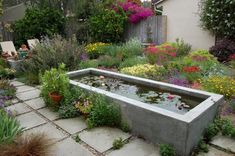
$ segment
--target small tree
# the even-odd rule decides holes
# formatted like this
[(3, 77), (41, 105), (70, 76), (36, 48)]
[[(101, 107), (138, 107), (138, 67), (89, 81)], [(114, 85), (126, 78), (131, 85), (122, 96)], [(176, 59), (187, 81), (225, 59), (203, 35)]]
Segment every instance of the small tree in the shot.
[(46, 36), (50, 37), (54, 35), (55, 34), (62, 34), (64, 30), (65, 20), (62, 13), (60, 11), (53, 9), (47, 8), (43, 9), (31, 8), (33, 9), (28, 9), (27, 8), (26, 13), (24, 18), (18, 21), (16, 21), (13, 27), (16, 37), (15, 35), (16, 44), (21, 45), (19, 44), (25, 43), (26, 40), (32, 38), (36, 38), (40, 39), (41, 37)]
[(219, 37), (224, 37), (235, 38), (235, 0), (202, 0), (202, 6), (201, 19), (203, 28), (204, 28), (208, 30), (214, 34)]

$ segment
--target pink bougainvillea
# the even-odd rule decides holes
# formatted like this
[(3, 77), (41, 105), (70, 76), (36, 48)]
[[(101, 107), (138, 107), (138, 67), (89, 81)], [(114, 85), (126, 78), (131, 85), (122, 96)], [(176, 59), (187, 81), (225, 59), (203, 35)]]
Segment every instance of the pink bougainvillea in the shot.
[(132, 2), (125, 1), (126, 2), (124, 2), (119, 3), (119, 5), (126, 13), (128, 17), (129, 21), (130, 22), (134, 24), (135, 24), (141, 21), (142, 20), (154, 15), (153, 11), (149, 8), (145, 8), (142, 6), (140, 6)]

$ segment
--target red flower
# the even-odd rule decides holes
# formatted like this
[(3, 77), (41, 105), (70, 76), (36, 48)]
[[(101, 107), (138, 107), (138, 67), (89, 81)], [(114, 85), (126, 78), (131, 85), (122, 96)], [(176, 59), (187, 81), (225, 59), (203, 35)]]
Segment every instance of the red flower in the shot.
[(185, 66), (184, 68), (183, 66), (183, 71), (189, 73), (195, 72), (199, 72), (200, 70), (201, 69), (197, 66)]
[(231, 54), (229, 57), (230, 60), (235, 60), (235, 54)]

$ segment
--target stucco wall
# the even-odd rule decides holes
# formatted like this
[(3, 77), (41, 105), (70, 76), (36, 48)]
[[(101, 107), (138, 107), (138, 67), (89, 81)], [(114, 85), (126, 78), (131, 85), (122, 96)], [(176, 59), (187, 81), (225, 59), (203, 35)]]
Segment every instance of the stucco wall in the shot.
[(200, 0), (165, 0), (165, 1), (159, 4), (159, 6), (163, 6), (163, 15), (167, 15), (167, 40), (170, 41), (175, 41), (176, 38), (181, 38), (192, 45), (193, 50), (200, 49), (209, 49), (215, 42), (215, 37), (210, 34), (206, 31), (202, 30), (200, 26), (199, 5)]

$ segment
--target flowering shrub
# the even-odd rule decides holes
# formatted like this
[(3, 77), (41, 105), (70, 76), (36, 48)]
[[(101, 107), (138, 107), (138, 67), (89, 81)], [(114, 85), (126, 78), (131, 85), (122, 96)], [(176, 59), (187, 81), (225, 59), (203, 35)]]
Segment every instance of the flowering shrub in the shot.
[(89, 114), (91, 112), (93, 105), (91, 101), (87, 98), (88, 99), (83, 99), (83, 101), (79, 101), (75, 104), (75, 108), (77, 108), (81, 113), (85, 114)]
[(229, 37), (234, 38), (235, 36), (235, 13), (234, 15), (235, 1), (233, 0), (224, 0), (220, 1), (216, 0), (206, 0), (202, 1), (202, 9), (201, 18), (202, 24), (205, 29), (207, 29), (213, 33), (217, 36), (224, 37)]
[(228, 98), (235, 96), (235, 80), (233, 78), (226, 76), (211, 76), (211, 77), (201, 80), (202, 85), (204, 89), (208, 91), (217, 93), (222, 94)]
[(187, 87), (189, 86), (189, 83), (187, 79), (183, 78), (177, 78), (173, 77), (169, 79), (169, 81), (168, 79), (169, 83), (180, 86)]
[(165, 68), (160, 66), (148, 64), (139, 64), (141, 65), (137, 65), (130, 67), (128, 67), (121, 69), (121, 73), (127, 74), (131, 75), (136, 76), (147, 78), (156, 79), (163, 79), (163, 75), (164, 75), (166, 71), (163, 69)]
[(149, 17), (154, 15), (152, 10), (149, 8), (145, 8), (133, 2), (125, 1), (126, 2), (119, 3), (120, 7), (124, 10), (128, 17), (129, 21), (130, 22), (134, 24), (135, 24)]
[(197, 66), (184, 66), (182, 70), (183, 74), (187, 79), (188, 81), (193, 82), (197, 80), (201, 77), (201, 72), (200, 74), (201, 69)]
[(176, 47), (175, 49), (172, 45), (168, 44), (162, 44), (164, 45), (156, 46), (150, 46), (145, 49), (145, 53), (147, 57), (150, 64), (154, 64), (157, 63), (159, 65), (163, 65), (161, 64), (165, 63), (175, 57), (176, 57)]
[(97, 43), (92, 43), (88, 44), (85, 48), (86, 53), (88, 54), (90, 58), (94, 58), (93, 59), (98, 57), (99, 56), (103, 54), (103, 50), (102, 52), (101, 48), (109, 45), (111, 44), (100, 42), (95, 42)]

